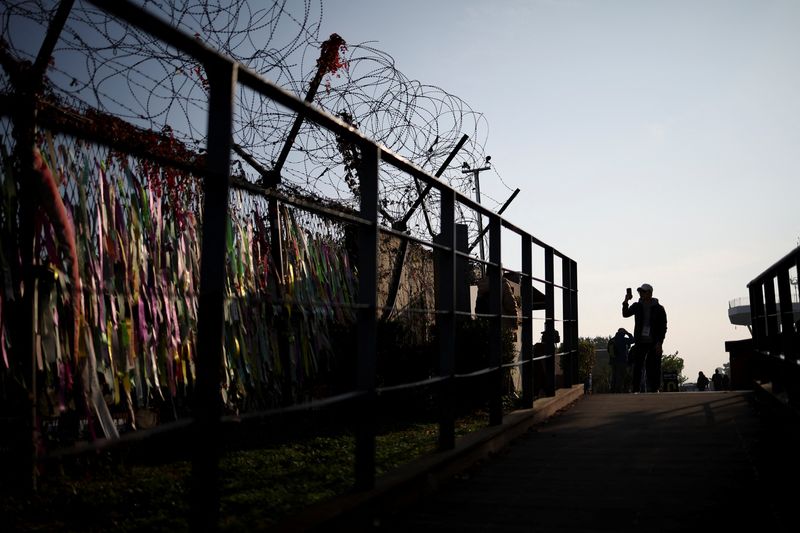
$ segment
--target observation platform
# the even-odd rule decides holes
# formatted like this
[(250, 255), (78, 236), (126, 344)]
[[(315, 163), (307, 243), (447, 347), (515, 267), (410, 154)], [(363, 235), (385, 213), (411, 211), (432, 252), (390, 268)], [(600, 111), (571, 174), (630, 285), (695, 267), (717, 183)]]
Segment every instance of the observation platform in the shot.
[(583, 396), (569, 408), (535, 426), (496, 453), (436, 487), (406, 495), (405, 505), (364, 506), (348, 527), (361, 531), (502, 531), (573, 532), (596, 531), (632, 532), (754, 529), (760, 531), (795, 531), (799, 519), (794, 511), (799, 465), (800, 423), (796, 415), (762, 390), (751, 391), (597, 395)]
[[(748, 297), (743, 297), (734, 299), (729, 301), (728, 314), (730, 323), (734, 325), (747, 326), (752, 326), (750, 302)], [(793, 316), (793, 320), (796, 321), (800, 319), (800, 302), (796, 301), (799, 297), (793, 296), (792, 306)]]

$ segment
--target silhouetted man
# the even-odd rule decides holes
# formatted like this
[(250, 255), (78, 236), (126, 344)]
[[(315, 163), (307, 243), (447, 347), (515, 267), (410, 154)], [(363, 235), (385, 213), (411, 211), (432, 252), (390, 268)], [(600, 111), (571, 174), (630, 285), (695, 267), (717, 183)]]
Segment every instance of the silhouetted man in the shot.
[(719, 368), (716, 368), (714, 374), (711, 379), (713, 384), (714, 390), (717, 391), (723, 390), (723, 377), (721, 373)]
[(646, 370), (647, 392), (658, 392), (661, 383), (661, 359), (663, 351), (663, 343), (667, 329), (667, 318), (665, 309), (656, 298), (652, 298), (653, 289), (650, 284), (645, 283), (637, 289), (640, 299), (629, 306), (628, 302), (632, 297), (631, 293), (627, 293), (621, 309), (623, 317), (635, 316), (634, 343), (630, 353), (633, 363), (633, 379), (632, 388), (634, 393), (640, 391), (643, 366)]

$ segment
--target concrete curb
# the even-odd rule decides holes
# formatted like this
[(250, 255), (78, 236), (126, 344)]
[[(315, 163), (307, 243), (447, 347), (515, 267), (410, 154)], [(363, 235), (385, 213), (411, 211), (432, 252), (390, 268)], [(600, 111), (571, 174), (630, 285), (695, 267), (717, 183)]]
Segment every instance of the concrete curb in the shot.
[(309, 507), (273, 527), (270, 531), (354, 530), (372, 526), (379, 517), (396, 512), (403, 507), (412, 504), (437, 489), (439, 485), (453, 476), (506, 447), (510, 442), (583, 397), (583, 385), (576, 385), (569, 389), (558, 389), (555, 396), (536, 400), (532, 409), (515, 411), (505, 416), (501, 425), (487, 427), (458, 439), (454, 449), (422, 457), (378, 479), (372, 490), (342, 495)]

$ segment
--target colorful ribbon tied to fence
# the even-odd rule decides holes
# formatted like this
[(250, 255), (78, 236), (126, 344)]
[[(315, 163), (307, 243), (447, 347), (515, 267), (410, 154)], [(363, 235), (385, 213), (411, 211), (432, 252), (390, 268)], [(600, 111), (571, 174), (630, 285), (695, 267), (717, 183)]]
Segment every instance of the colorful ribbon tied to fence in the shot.
[[(34, 162), (43, 183), (52, 182), (51, 190), (36, 189), (32, 232), (20, 232), (18, 225), (26, 224), (13, 143), (9, 135), (2, 138), (2, 245), (0, 253), (4, 290), (0, 291), (0, 344), (4, 371), (27, 387), (33, 386), (21, 370), (28, 355), (20, 352), (23, 319), (16, 315), (26, 292), (36, 288), (34, 360), (37, 370), (40, 414), (53, 417), (72, 412), (86, 417), (91, 435), (115, 436), (120, 419), (126, 420), (128, 429), (137, 428), (137, 414), (143, 409), (166, 409), (176, 417), (187, 412), (195, 374), (203, 203), (202, 180), (193, 175), (64, 136), (39, 133)], [(333, 350), (328, 328), (334, 324), (353, 324), (357, 282), (345, 249), (342, 228), (335, 223), (281, 205), (278, 221), (269, 221), (266, 199), (241, 190), (231, 192), (227, 225), (227, 265), (223, 352), (224, 376), (220, 389), (226, 407), (233, 412), (281, 404), (307, 393), (302, 385), (309, 378), (330, 367)], [(23, 248), (32, 246), (36, 284), (26, 277)], [(279, 246), (284, 275), (276, 274), (272, 247)], [(281, 244), (270, 242), (271, 224), (280, 223)], [(23, 234), (33, 235), (33, 243), (20, 242)]]

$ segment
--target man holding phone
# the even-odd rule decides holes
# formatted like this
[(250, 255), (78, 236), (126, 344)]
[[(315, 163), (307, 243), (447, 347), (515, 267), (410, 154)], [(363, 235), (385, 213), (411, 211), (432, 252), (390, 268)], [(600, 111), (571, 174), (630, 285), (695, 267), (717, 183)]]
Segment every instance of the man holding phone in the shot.
[(667, 318), (665, 309), (656, 298), (652, 298), (653, 288), (649, 283), (644, 283), (637, 290), (640, 299), (629, 306), (629, 302), (633, 297), (631, 289), (628, 289), (622, 307), (622, 316), (626, 318), (635, 315), (634, 340), (634, 345), (631, 350), (630, 355), (633, 362), (633, 393), (640, 392), (640, 388), (643, 366), (646, 370), (647, 392), (657, 392), (661, 384), (661, 359), (663, 351), (663, 343), (667, 329)]

